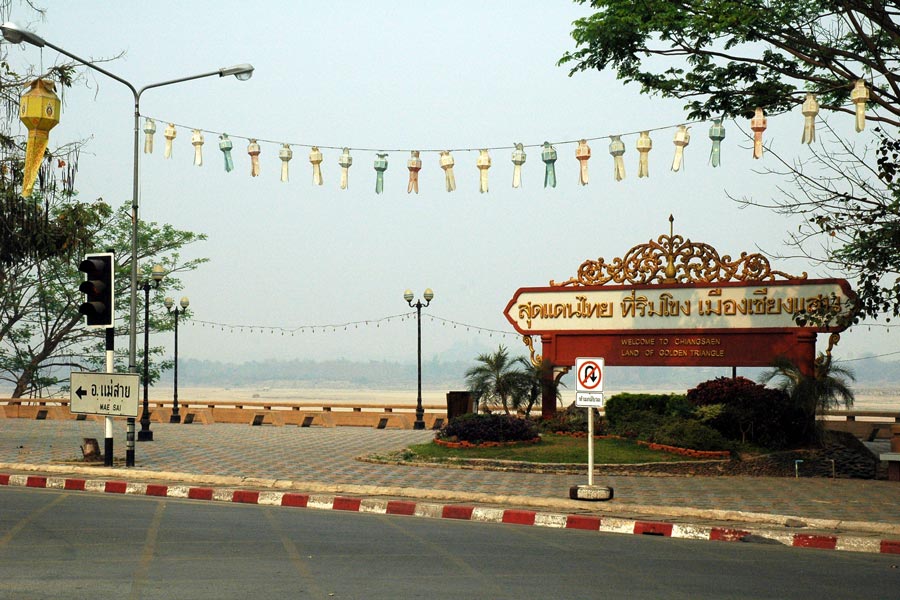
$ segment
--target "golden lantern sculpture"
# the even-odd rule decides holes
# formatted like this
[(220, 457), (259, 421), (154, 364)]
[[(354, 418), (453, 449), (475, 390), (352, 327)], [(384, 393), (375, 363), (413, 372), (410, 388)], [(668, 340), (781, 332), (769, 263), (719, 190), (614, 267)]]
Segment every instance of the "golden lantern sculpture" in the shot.
[(29, 131), (27, 141), (22, 190), (22, 197), (28, 197), (32, 194), (34, 184), (37, 178), (39, 169), (48, 145), (49, 137), (49, 131), (59, 123), (60, 107), (60, 100), (55, 91), (55, 84), (50, 80), (38, 79), (30, 84), (30, 89), (22, 95), (20, 102), (20, 119)]

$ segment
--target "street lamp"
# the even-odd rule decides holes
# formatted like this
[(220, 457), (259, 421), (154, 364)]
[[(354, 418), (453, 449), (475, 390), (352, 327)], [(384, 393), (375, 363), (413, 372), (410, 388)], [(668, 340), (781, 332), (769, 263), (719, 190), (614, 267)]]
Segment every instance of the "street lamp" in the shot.
[(421, 430), (425, 428), (424, 418), (424, 410), (422, 404), (421, 335), (421, 310), (423, 306), (428, 307), (434, 296), (434, 292), (431, 288), (427, 288), (424, 292), (423, 296), (426, 302), (424, 305), (419, 299), (413, 304), (414, 293), (408, 289), (404, 292), (403, 298), (406, 300), (410, 307), (415, 307), (417, 311), (417, 331), (418, 329), (417, 342), (418, 388), (416, 414), (416, 419), (414, 423), (414, 429)]
[(124, 79), (45, 40), (33, 32), (19, 28), (15, 23), (7, 22), (0, 25), (3, 37), (11, 43), (27, 43), (40, 48), (47, 46), (66, 56), (127, 86), (133, 95), (134, 101), (133, 185), (132, 210), (131, 265), (129, 344), (129, 372), (136, 372), (136, 336), (138, 269), (137, 251), (138, 229), (139, 154), (139, 138), (140, 96), (148, 89), (166, 86), (191, 80), (213, 76), (225, 77), (231, 75), (243, 82), (251, 78), (254, 68), (251, 64), (240, 64), (208, 72), (150, 84), (138, 89)]
[(184, 314), (189, 304), (189, 299), (183, 296), (180, 301), (181, 311), (177, 307), (173, 309), (174, 301), (171, 297), (166, 297), (164, 303), (167, 310), (174, 315), (175, 319), (174, 324), (175, 341), (174, 352), (174, 383), (173, 412), (170, 419), (170, 423), (180, 423), (181, 419), (179, 411), (178, 400), (178, 320), (179, 314)]
[(143, 382), (143, 409), (140, 421), (142, 427), (138, 432), (137, 441), (153, 441), (153, 433), (150, 428), (150, 416), (148, 396), (149, 368), (149, 298), (151, 289), (158, 289), (165, 273), (163, 267), (159, 265), (152, 266), (151, 278), (143, 281), (142, 288), (145, 294), (144, 347)]

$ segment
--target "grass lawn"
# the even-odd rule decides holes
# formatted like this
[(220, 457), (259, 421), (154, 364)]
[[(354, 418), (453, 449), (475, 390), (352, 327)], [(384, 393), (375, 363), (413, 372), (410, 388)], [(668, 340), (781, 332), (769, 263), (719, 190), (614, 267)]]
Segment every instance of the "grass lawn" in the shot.
[[(516, 446), (460, 449), (446, 448), (430, 442), (429, 443), (410, 446), (410, 450), (423, 459), (468, 459), (472, 458), (520, 461), (539, 463), (569, 463), (588, 464), (588, 439), (542, 433), (542, 442), (535, 444), (525, 444)], [(594, 464), (627, 464), (682, 461), (691, 460), (690, 458), (650, 449), (627, 440), (607, 439), (596, 439), (594, 443)]]

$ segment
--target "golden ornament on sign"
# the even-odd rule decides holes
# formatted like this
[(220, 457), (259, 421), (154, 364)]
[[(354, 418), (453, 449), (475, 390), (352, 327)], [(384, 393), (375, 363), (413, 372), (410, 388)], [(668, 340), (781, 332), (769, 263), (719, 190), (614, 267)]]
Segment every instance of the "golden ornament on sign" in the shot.
[(533, 338), (529, 335), (523, 335), (522, 340), (525, 345), (530, 351), (530, 361), (532, 365), (536, 368), (540, 368), (542, 364), (543, 360), (542, 355), (536, 355), (535, 352)]
[(608, 263), (602, 257), (595, 260), (588, 260), (580, 265), (576, 276), (558, 283), (552, 280), (548, 283), (552, 287), (579, 286), (596, 286), (608, 284), (650, 284), (740, 282), (772, 281), (779, 277), (789, 280), (802, 280), (807, 278), (807, 272), (797, 276), (772, 269), (768, 259), (763, 254), (742, 252), (738, 259), (732, 260), (730, 255), (720, 255), (714, 247), (704, 243), (698, 243), (674, 234), (672, 228), (674, 217), (670, 216), (670, 234), (634, 247), (627, 252), (624, 257), (614, 259)]

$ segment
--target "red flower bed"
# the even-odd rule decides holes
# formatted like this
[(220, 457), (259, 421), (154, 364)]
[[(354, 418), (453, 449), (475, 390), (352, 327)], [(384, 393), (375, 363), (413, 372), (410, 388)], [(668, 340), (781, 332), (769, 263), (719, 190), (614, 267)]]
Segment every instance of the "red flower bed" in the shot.
[(500, 442), (492, 441), (477, 443), (477, 444), (466, 441), (460, 441), (456, 442), (443, 440), (436, 438), (432, 441), (437, 444), (444, 447), (457, 449), (464, 448), (479, 448), (502, 447), (526, 444), (535, 444), (541, 441), (541, 437), (536, 437), (530, 440), (520, 441)]
[(635, 441), (639, 444), (654, 450), (658, 450), (674, 454), (696, 458), (719, 459), (728, 459), (732, 454), (728, 451), (705, 451), (689, 449), (637, 440)]

